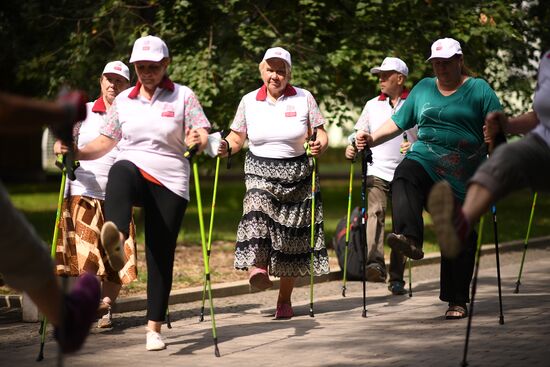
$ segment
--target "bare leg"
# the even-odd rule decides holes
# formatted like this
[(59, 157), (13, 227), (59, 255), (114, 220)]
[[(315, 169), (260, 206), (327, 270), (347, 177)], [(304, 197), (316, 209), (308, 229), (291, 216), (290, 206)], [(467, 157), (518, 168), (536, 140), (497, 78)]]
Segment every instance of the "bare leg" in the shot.
[(291, 304), (291, 297), (295, 282), (295, 278), (293, 277), (281, 277), (280, 280), (280, 285), (278, 299), (277, 304), (283, 304), (281, 303)]
[(54, 326), (60, 326), (61, 310), (61, 302), (62, 298), (61, 291), (56, 279), (52, 277), (52, 280), (40, 287), (34, 287), (26, 291), (29, 296), (36, 305), (37, 307)]
[(156, 321), (148, 320), (147, 328), (152, 331), (154, 331), (158, 333), (160, 333), (162, 324), (162, 322)]
[(491, 192), (483, 186), (477, 183), (472, 183), (468, 188), (464, 204), (462, 209), (465, 217), (469, 223), (473, 223), (477, 221), (490, 207), (493, 203), (494, 199)]
[(106, 297), (110, 298), (112, 303), (114, 303), (119, 294), (120, 291), (122, 286), (120, 284), (107, 281), (103, 281), (102, 284), (102, 298)]

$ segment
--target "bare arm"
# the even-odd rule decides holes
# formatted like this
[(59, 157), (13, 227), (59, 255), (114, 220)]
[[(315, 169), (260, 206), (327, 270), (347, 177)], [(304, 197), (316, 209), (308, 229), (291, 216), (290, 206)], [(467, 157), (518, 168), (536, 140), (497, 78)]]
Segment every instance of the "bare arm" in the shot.
[(97, 138), (90, 142), (80, 149), (75, 149), (75, 158), (79, 160), (94, 160), (100, 158), (106, 154), (110, 151), (116, 146), (118, 142), (114, 139), (108, 137), (104, 135), (97, 136)]
[(356, 137), (356, 145), (359, 150), (363, 150), (365, 146), (373, 147), (381, 144), (401, 134), (402, 130), (396, 125), (394, 121), (390, 118), (383, 123), (373, 134), (369, 134), (364, 131), (358, 131)]
[(314, 156), (318, 156), (324, 152), (328, 147), (328, 136), (323, 126), (319, 126), (318, 128), (317, 126), (317, 131), (316, 140), (314, 141), (309, 141), (308, 143), (311, 149), (311, 154)]
[(218, 150), (218, 154), (223, 157), (228, 157), (228, 148), (227, 144), (228, 142), (231, 149), (231, 154), (237, 153), (243, 146), (246, 139), (246, 132), (237, 132), (232, 130), (225, 139), (221, 141), (220, 146)]
[(531, 111), (516, 117), (509, 118), (506, 126), (505, 127), (505, 132), (508, 134), (521, 134), (529, 132), (533, 129), (538, 125), (539, 121), (538, 117), (534, 111)]
[(190, 148), (195, 147), (193, 146), (198, 146), (198, 152), (202, 152), (205, 148), (207, 144), (208, 140), (208, 131), (204, 128), (198, 128), (194, 129), (191, 129), (188, 133), (185, 140), (186, 145)]

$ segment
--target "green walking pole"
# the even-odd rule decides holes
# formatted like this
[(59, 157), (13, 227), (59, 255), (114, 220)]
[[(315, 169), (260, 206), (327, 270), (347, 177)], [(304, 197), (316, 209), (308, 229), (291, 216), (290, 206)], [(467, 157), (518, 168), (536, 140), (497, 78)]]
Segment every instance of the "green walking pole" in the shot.
[[(214, 216), (216, 200), (219, 173), (220, 159), (219, 155), (216, 159), (216, 164), (212, 200), (210, 217), (208, 237), (207, 248), (206, 246), (207, 261), (209, 262), (211, 251), (212, 234), (213, 230)], [(207, 287), (207, 281), (205, 276), (204, 288), (203, 286), (202, 302), (199, 321), (201, 322), (204, 321), (204, 314), (205, 302)]]
[(201, 195), (197, 161), (192, 159), (199, 147), (192, 147), (191, 149), (185, 152), (184, 156), (192, 162), (193, 172), (197, 201), (197, 205), (201, 239), (204, 267), (206, 285), (208, 290), (209, 301), (212, 326), (212, 332), (215, 351), (215, 356), (220, 358), (220, 353), (218, 347), (218, 343), (216, 329), (214, 309), (212, 297), (211, 283), (209, 266), (209, 262), (206, 245), (205, 233), (203, 217)]
[(342, 296), (346, 298), (347, 267), (348, 251), (349, 243), (350, 221), (351, 214), (352, 198), (353, 181), (354, 171), (354, 161), (352, 161), (350, 165), (349, 187), (348, 192), (348, 200), (347, 213), (346, 228), (345, 241), (344, 262), (343, 275)]
[[(72, 155), (65, 155), (58, 154), (56, 160), (55, 164), (62, 172), (58, 199), (57, 204), (56, 216), (50, 254), (51, 254), (52, 259), (55, 259), (57, 248), (57, 244), (63, 201), (65, 193), (66, 182), (67, 176), (72, 180), (76, 179), (74, 172), (79, 163), (72, 160)], [(44, 358), (44, 349), (47, 325), (47, 318), (44, 316), (41, 323), (40, 331), (41, 337), (39, 354), (36, 361), (42, 361)], [(61, 365), (61, 357), (59, 357), (58, 364)]]
[(521, 283), (522, 282), (520, 282), (527, 250), (530, 233), (535, 209), (537, 197), (538, 192), (535, 192), (533, 198), (532, 206), (530, 214), (526, 236), (524, 240), (524, 247), (518, 277), (516, 284), (516, 289), (515, 287), (514, 293), (517, 294), (519, 293), (519, 287)]

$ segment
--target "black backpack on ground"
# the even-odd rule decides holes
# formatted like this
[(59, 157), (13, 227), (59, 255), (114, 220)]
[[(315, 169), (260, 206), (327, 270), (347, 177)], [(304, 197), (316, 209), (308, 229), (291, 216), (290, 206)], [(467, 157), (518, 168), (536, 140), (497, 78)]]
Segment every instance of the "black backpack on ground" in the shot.
[[(352, 212), (350, 218), (350, 224), (348, 250), (347, 269), (347, 280), (362, 280), (361, 272), (362, 250), (361, 219), (361, 210), (359, 207), (355, 207)], [(344, 271), (344, 260), (346, 241), (346, 229), (347, 215), (338, 221), (335, 235), (332, 241), (333, 247), (335, 250), (341, 270)]]

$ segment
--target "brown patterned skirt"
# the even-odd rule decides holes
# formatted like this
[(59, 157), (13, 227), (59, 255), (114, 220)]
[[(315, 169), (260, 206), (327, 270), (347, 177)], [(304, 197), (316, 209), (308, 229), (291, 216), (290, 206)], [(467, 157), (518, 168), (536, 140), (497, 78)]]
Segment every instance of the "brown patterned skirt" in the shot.
[(77, 276), (86, 271), (96, 274), (104, 280), (119, 284), (126, 284), (137, 279), (137, 255), (135, 239), (135, 226), (132, 220), (130, 227), (130, 235), (124, 245), (124, 250), (127, 262), (122, 270), (117, 272), (111, 268), (104, 249), (100, 242), (100, 232), (104, 222), (104, 201), (97, 199), (76, 195), (64, 199), (62, 210), (62, 217), (60, 221), (56, 252), (56, 271), (57, 275)]

